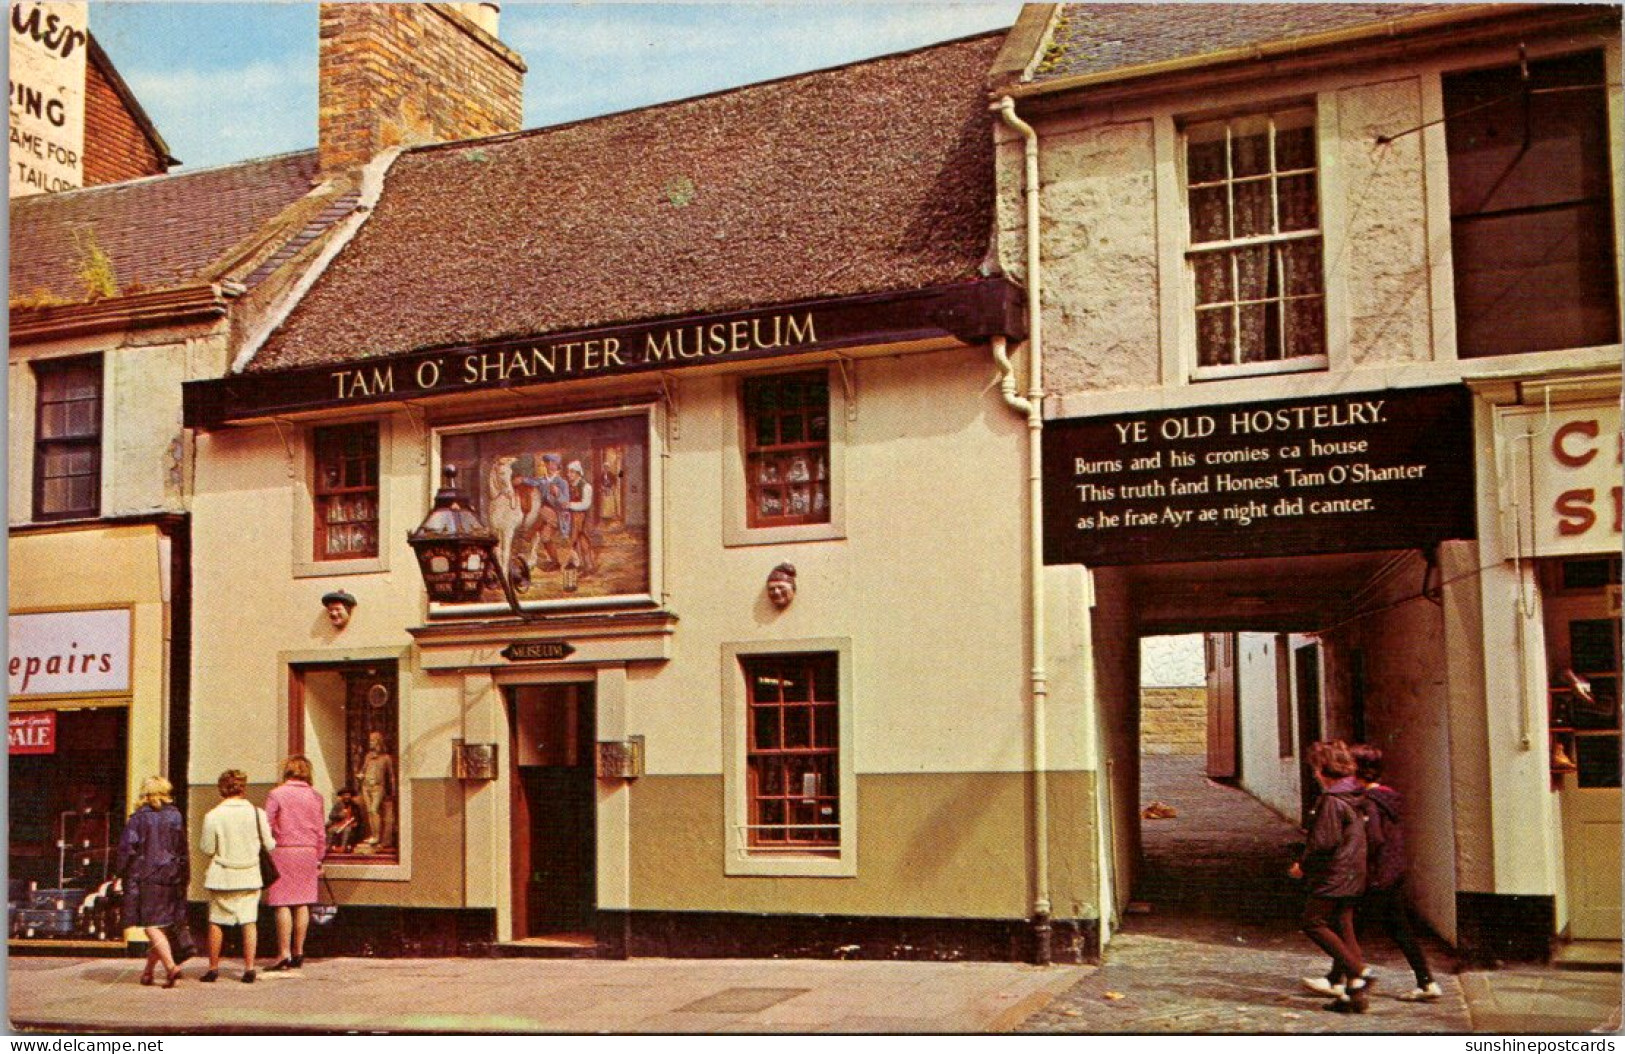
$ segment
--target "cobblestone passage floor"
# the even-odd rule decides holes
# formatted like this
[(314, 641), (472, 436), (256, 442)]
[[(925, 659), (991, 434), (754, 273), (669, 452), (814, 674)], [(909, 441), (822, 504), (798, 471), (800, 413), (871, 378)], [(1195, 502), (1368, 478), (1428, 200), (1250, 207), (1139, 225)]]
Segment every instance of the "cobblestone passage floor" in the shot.
[(1303, 901), (1302, 885), (1286, 876), (1299, 830), (1244, 792), (1206, 780), (1201, 756), (1151, 756), (1143, 759), (1141, 806), (1158, 799), (1178, 809), (1176, 818), (1142, 820), (1146, 858), (1134, 900), (1149, 910), (1128, 915), (1105, 951), (1101, 968), (1021, 1026), (1027, 1032), (1161, 1033), (1463, 1033), (1472, 1027), (1448, 949), (1436, 941), (1424, 944), (1445, 996), (1434, 1004), (1404, 1003), (1394, 997), (1413, 988), (1415, 981), (1398, 949), (1384, 937), (1370, 936), (1362, 944), (1379, 977), (1367, 1015), (1342, 1015), (1322, 1009), (1329, 1000), (1300, 989), (1298, 978), (1326, 971), (1326, 958), (1298, 932), (1297, 920)]

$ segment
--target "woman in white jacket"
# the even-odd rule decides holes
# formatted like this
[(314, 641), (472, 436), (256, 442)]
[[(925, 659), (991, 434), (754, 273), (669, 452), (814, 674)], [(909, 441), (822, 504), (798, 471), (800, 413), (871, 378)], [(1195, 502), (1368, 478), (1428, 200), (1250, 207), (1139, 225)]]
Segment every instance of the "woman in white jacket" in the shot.
[(217, 981), (225, 925), (241, 926), (243, 935), (244, 983), (252, 983), (257, 975), (254, 968), (257, 937), (257, 920), (262, 882), (259, 867), (260, 846), (273, 850), (276, 845), (265, 813), (244, 797), (248, 781), (244, 772), (233, 769), (223, 772), (216, 783), (223, 800), (204, 817), (199, 849), (211, 859), (203, 884), (210, 894), (208, 947), (209, 969), (199, 980), (207, 982)]

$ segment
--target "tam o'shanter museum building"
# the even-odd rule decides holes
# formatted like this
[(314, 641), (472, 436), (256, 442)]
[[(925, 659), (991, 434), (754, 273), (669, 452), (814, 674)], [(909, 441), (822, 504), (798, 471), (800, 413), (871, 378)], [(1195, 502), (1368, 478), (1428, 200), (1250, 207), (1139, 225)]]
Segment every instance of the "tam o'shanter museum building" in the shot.
[[(221, 769), (244, 768), (259, 802), (292, 752), (308, 755), (327, 801), (351, 787), (362, 824), (325, 865), (341, 911), (329, 947), (376, 954), (480, 954), (552, 947), (586, 954), (1094, 959), (1117, 930), (1141, 875), (1140, 639), (1201, 633), (1207, 649), (1205, 775), (1234, 784), (1295, 822), (1312, 799), (1307, 744), (1332, 737), (1380, 744), (1408, 801), (1412, 902), (1428, 927), (1467, 956), (1542, 959), (1561, 939), (1619, 939), (1619, 9), (1544, 5), (1029, 5), (1011, 30), (557, 127), (518, 130), (523, 61), (499, 41), (490, 5), (322, 5), (322, 143), (306, 164), (320, 197), (278, 215), (289, 244), (251, 238), (271, 280), (151, 412), (184, 414), (170, 521), (185, 525), (185, 641), (168, 662), (166, 724), (130, 726), (132, 779), (163, 758), (186, 782), (194, 841)], [(12, 578), (17, 612), (20, 462), (16, 405), (33, 405), (13, 288)], [(124, 448), (102, 445), (103, 481), (126, 471)]]

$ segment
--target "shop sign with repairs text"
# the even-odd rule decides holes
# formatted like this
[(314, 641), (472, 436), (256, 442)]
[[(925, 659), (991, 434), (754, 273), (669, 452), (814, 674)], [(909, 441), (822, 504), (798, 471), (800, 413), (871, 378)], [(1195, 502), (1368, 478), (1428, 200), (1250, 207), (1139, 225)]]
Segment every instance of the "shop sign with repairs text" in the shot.
[(1470, 398), (1464, 387), (1402, 390), (1048, 422), (1044, 431), (1045, 563), (1099, 566), (1427, 547), (1449, 538), (1475, 537)]
[(8, 688), (12, 699), (40, 696), (119, 694), (130, 690), (131, 612), (127, 609), (97, 610), (11, 614), (8, 620)]

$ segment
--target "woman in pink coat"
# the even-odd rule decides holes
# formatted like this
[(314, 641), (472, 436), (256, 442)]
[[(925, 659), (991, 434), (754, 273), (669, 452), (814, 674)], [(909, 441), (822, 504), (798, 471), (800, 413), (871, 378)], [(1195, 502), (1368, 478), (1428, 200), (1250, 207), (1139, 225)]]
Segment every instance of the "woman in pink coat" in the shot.
[(311, 787), (312, 767), (305, 755), (292, 755), (283, 762), (283, 781), (268, 794), (265, 810), (277, 845), (272, 852), (280, 877), (267, 890), (267, 902), (275, 911), (279, 960), (268, 970), (274, 972), (298, 969), (302, 964), (310, 917), (310, 905), (317, 902), (320, 864), (326, 852), (325, 810), (322, 796)]

